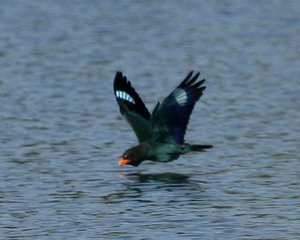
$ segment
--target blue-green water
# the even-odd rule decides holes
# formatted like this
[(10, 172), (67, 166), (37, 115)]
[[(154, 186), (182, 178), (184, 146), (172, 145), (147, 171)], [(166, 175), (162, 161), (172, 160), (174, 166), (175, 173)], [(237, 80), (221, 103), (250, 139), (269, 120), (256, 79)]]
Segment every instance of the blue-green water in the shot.
[[(0, 239), (300, 239), (300, 78), (300, 1), (294, 1), (119, 1), (8, 1), (1, 1), (0, 12)], [(115, 72), (120, 69), (128, 76), (150, 110), (159, 101), (169, 94), (191, 69), (199, 70), (207, 81), (205, 94), (194, 110), (186, 136), (188, 142), (213, 144), (214, 148), (204, 153), (193, 153), (167, 164), (146, 162), (137, 168), (118, 166), (118, 157), (129, 147), (137, 143), (131, 129), (121, 117), (112, 92), (112, 85)]]

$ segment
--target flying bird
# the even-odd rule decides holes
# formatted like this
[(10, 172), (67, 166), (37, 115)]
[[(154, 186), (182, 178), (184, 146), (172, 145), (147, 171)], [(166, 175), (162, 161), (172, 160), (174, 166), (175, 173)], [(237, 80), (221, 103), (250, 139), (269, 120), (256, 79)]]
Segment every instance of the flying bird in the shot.
[(162, 101), (162, 103), (158, 102), (152, 113), (149, 112), (142, 100), (125, 76), (120, 72), (116, 73), (114, 81), (114, 93), (122, 115), (132, 127), (137, 137), (139, 144), (125, 151), (118, 163), (121, 166), (128, 165), (137, 166), (145, 160), (150, 160), (158, 162), (168, 162), (176, 159), (181, 155), (193, 151), (203, 151), (214, 146), (210, 145), (197, 145), (189, 144), (184, 142), (184, 137), (189, 120), (195, 104), (202, 95), (206, 87), (201, 85), (205, 82), (205, 79), (198, 81), (197, 80), (201, 72), (194, 74), (192, 70), (173, 92)]

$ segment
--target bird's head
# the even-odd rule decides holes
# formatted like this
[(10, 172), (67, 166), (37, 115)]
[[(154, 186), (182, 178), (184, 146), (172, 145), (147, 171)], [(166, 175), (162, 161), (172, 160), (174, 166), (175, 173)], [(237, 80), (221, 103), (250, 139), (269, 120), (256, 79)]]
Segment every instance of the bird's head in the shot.
[(134, 166), (138, 166), (140, 163), (146, 159), (147, 151), (144, 146), (140, 145), (133, 147), (125, 151), (119, 161), (119, 166), (130, 165)]

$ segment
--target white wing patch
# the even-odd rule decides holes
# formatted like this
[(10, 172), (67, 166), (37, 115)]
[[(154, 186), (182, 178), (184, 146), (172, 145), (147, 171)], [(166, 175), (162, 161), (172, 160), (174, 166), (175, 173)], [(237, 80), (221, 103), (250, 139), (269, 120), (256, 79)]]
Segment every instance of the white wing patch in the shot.
[(135, 104), (135, 102), (133, 98), (127, 93), (123, 91), (116, 91), (116, 95), (117, 97), (130, 102), (134, 104)]
[(180, 106), (184, 106), (187, 102), (188, 98), (187, 94), (185, 90), (181, 88), (177, 88), (174, 93), (174, 97), (177, 102)]

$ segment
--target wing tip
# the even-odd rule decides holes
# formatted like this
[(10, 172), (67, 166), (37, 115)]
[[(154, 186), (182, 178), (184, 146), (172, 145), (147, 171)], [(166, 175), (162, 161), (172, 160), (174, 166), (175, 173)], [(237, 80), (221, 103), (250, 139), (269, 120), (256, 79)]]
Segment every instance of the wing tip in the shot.
[(115, 75), (114, 82), (114, 92), (116, 92), (116, 90), (120, 84), (120, 83), (123, 79), (123, 75), (121, 71), (117, 71)]
[(117, 71), (115, 77), (115, 81), (121, 79), (123, 79), (123, 73), (121, 71)]
[[(116, 73), (114, 83), (114, 87), (113, 91), (119, 105), (125, 108), (125, 107), (135, 111), (147, 120), (150, 119), (150, 114), (142, 100), (132, 86), (130, 81), (126, 79), (128, 78), (120, 71), (116, 71)], [(119, 94), (118, 91), (122, 91)]]
[(205, 79), (204, 79), (197, 81), (200, 75), (200, 71), (195, 73), (194, 77), (193, 75), (194, 71), (193, 70), (189, 72), (189, 73), (186, 77), (178, 87), (185, 88), (190, 88), (199, 90), (201, 89), (200, 86), (207, 80)]
[(127, 80), (127, 78), (121, 71), (117, 71), (115, 76), (114, 83), (114, 91), (115, 93), (118, 89), (131, 88), (131, 82)]

